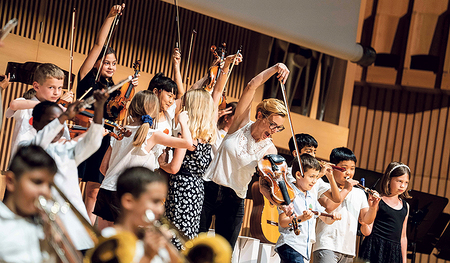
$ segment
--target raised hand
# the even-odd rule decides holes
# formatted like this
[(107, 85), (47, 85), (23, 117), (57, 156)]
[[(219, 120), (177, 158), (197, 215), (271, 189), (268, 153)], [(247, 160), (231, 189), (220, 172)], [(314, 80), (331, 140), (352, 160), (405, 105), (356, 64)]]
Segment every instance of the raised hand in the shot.
[(284, 84), (285, 84), (286, 81), (290, 73), (290, 72), (286, 65), (282, 63), (278, 63), (275, 65), (277, 68), (277, 76), (278, 80)]
[(123, 5), (115, 5), (111, 8), (109, 13), (108, 16), (109, 17), (113, 17), (117, 14), (121, 14), (123, 10), (125, 7), (125, 3), (121, 4)]

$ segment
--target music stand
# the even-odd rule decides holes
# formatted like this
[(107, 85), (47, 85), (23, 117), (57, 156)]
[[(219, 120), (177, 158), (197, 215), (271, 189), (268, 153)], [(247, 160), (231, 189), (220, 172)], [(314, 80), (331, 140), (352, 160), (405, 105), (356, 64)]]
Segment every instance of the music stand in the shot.
[(441, 214), (448, 202), (448, 198), (421, 192), (414, 190), (410, 190), (409, 193), (413, 198), (406, 200), (410, 207), (407, 231), (408, 241), (408, 250), (412, 252), (412, 263), (415, 263), (415, 256), (417, 252), (417, 243), (427, 238), (427, 234), (439, 215)]
[(448, 226), (445, 231), (439, 239), (439, 240), (436, 245), (436, 249), (438, 250), (438, 254), (433, 254), (438, 258), (446, 260), (450, 260), (450, 248), (448, 244), (450, 243), (450, 226)]

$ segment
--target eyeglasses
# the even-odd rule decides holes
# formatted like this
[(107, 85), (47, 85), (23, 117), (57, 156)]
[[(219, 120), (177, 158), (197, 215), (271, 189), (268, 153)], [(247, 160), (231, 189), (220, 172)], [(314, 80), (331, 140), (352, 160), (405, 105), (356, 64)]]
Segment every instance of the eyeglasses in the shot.
[(269, 127), (272, 131), (276, 130), (276, 132), (280, 132), (284, 130), (285, 129), (284, 125), (279, 125), (278, 127), (277, 123), (274, 122), (269, 120), (268, 118), (269, 117), (264, 114), (263, 115), (267, 120), (269, 123)]

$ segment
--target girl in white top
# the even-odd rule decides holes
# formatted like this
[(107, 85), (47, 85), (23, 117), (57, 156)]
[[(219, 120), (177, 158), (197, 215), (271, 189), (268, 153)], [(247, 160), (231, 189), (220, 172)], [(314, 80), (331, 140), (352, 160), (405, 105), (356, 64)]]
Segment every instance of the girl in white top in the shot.
[(159, 168), (157, 159), (165, 146), (177, 148), (186, 148), (192, 145), (192, 141), (191, 134), (187, 125), (188, 118), (185, 112), (180, 113), (178, 118), (181, 128), (181, 138), (176, 138), (154, 129), (155, 122), (151, 116), (157, 116), (159, 105), (157, 96), (150, 91), (144, 90), (135, 94), (129, 107), (129, 114), (132, 120), (132, 122), (124, 128), (132, 131), (132, 136), (126, 137), (120, 141), (112, 140), (110, 148), (104, 158), (103, 164), (107, 163), (107, 167), (102, 168), (106, 173), (97, 198), (97, 202), (95, 206), (94, 213), (102, 218), (99, 222), (99, 229), (112, 225), (112, 222), (117, 218), (119, 209), (115, 195), (117, 178), (124, 169), (134, 166), (143, 166), (153, 171)]
[[(212, 215), (216, 213), (216, 232), (226, 238), (233, 248), (237, 239), (242, 222), (244, 211), (244, 198), (253, 173), (258, 161), (267, 154), (276, 154), (277, 150), (271, 140), (271, 135), (284, 129), (283, 125), (287, 112), (283, 103), (276, 99), (267, 99), (258, 104), (256, 111), (256, 122), (250, 121), (250, 114), (251, 104), (257, 88), (267, 81), (273, 74), (278, 74), (278, 79), (284, 83), (290, 72), (284, 64), (279, 63), (260, 73), (249, 82), (242, 95), (235, 110), (235, 119), (221, 145), (215, 158), (206, 172), (204, 178), (207, 182), (205, 184), (205, 197), (200, 226), (200, 232), (207, 232), (210, 225)], [(220, 188), (220, 192), (222, 196), (217, 196)], [(222, 71), (227, 72), (227, 67)], [(220, 203), (216, 201), (221, 199)]]

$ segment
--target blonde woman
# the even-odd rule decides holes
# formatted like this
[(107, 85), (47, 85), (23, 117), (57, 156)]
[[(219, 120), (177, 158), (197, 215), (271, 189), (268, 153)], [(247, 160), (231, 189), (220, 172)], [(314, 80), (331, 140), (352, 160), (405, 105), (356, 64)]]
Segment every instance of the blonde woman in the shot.
[[(211, 161), (211, 146), (217, 138), (217, 109), (210, 94), (203, 89), (187, 91), (186, 96), (185, 109), (187, 110), (189, 118), (189, 129), (191, 133), (194, 144), (186, 149), (176, 149), (171, 163), (167, 163), (163, 162), (164, 156), (160, 157), (160, 165), (162, 169), (171, 174), (169, 180), (169, 190), (165, 204), (166, 216), (185, 236), (191, 239), (198, 235), (199, 231), (200, 219), (204, 196), (203, 183), (203, 176)], [(181, 244), (175, 240), (172, 242), (180, 249), (182, 248)]]
[(202, 211), (200, 232), (207, 232), (211, 223), (212, 214), (216, 214), (215, 232), (223, 236), (234, 246), (241, 228), (244, 212), (244, 201), (248, 187), (258, 161), (268, 154), (276, 154), (277, 150), (271, 139), (271, 135), (284, 129), (283, 125), (287, 111), (282, 101), (275, 99), (267, 99), (258, 104), (256, 111), (256, 122), (250, 121), (250, 109), (256, 89), (261, 86), (274, 74), (278, 74), (278, 79), (284, 83), (290, 72), (284, 64), (278, 63), (255, 76), (247, 85), (235, 109), (234, 120), (215, 157), (204, 177), (205, 183), (205, 198)]
[(99, 228), (102, 229), (107, 226), (111, 226), (113, 222), (117, 219), (120, 210), (119, 201), (116, 197), (116, 185), (118, 176), (128, 167), (138, 166), (145, 167), (153, 171), (159, 168), (157, 157), (162, 153), (165, 146), (179, 148), (186, 148), (192, 145), (191, 134), (187, 125), (188, 117), (186, 112), (180, 113), (178, 118), (181, 129), (181, 138), (176, 138), (154, 129), (156, 121), (152, 118), (158, 116), (159, 108), (159, 104), (157, 96), (150, 91), (145, 90), (136, 93), (131, 102), (128, 111), (131, 121), (125, 128), (133, 133), (130, 137), (125, 137), (120, 141), (112, 138), (111, 145), (102, 163), (102, 170), (106, 172), (97, 199), (94, 212), (99, 218)]

